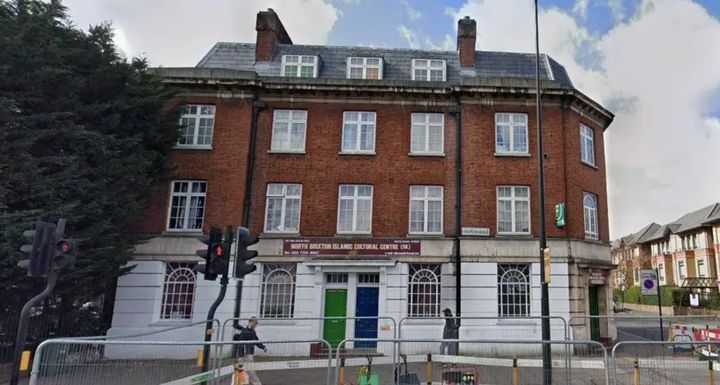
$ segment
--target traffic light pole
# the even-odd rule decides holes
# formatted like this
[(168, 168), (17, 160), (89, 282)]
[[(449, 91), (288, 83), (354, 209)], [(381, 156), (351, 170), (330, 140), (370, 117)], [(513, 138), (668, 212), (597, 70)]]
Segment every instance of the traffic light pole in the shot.
[[(541, 83), (540, 78), (540, 59), (539, 36), (538, 0), (535, 0), (535, 33), (536, 55), (536, 109), (537, 131), (537, 148), (539, 204), (540, 241), (539, 245), (541, 288), (541, 336), (543, 341), (549, 341), (551, 338), (549, 313), (549, 284), (546, 278), (546, 270), (551, 267), (545, 265), (545, 250), (547, 247), (545, 213), (544, 153), (543, 146), (542, 117)], [(552, 385), (551, 344), (546, 342), (542, 346), (543, 376), (543, 385)]]
[(13, 361), (11, 372), (10, 385), (18, 385), (19, 377), (19, 369), (22, 353), (25, 346), (30, 316), (30, 311), (36, 304), (49, 297), (52, 293), (56, 285), (57, 279), (57, 273), (54, 269), (50, 269), (47, 273), (47, 284), (45, 289), (40, 293), (26, 302), (21, 311), (20, 318), (17, 330), (14, 350)]
[[(207, 318), (204, 341), (207, 342), (211, 342), (213, 333), (213, 322), (215, 315), (217, 309), (224, 299), (227, 289), (228, 282), (229, 282), (227, 269), (220, 278), (220, 292), (208, 311)], [(207, 371), (210, 351), (210, 344), (204, 344), (203, 349), (202, 372)]]

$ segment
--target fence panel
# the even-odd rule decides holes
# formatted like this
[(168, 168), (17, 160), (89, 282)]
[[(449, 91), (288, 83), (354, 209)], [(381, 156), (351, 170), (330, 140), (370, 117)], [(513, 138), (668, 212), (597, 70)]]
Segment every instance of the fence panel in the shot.
[(687, 335), (695, 341), (699, 336), (696, 332), (702, 329), (715, 330), (720, 332), (720, 317), (711, 315), (699, 316), (666, 316), (660, 317), (656, 315), (602, 315), (598, 316), (573, 316), (568, 321), (568, 334), (571, 339), (593, 339), (591, 330), (593, 322), (601, 340), (610, 341), (663, 341), (671, 340), (677, 335)]
[[(438, 384), (463, 383), (528, 385), (543, 383), (542, 353), (542, 340), (462, 340), (418, 339), (414, 340), (376, 340), (378, 346), (393, 343), (398, 344), (397, 351), (411, 352), (392, 357), (377, 351), (358, 351), (349, 347), (364, 340), (348, 340), (341, 343), (335, 357), (335, 384), (370, 383), (405, 385), (416, 383), (433, 383)], [(552, 384), (564, 385), (585, 384), (609, 384), (609, 370), (607, 350), (600, 344), (593, 341), (560, 341), (547, 341), (551, 345), (552, 359)], [(440, 344), (449, 345), (444, 354), (439, 354)], [(428, 345), (436, 348), (427, 350)]]
[[(511, 318), (485, 317), (466, 317), (454, 318), (460, 320), (459, 339), (465, 340), (542, 340), (541, 326), (543, 317), (535, 317)], [(400, 320), (398, 327), (398, 339), (422, 339), (433, 340), (442, 339), (445, 322), (445, 318), (405, 318)], [(567, 340), (567, 323), (563, 317), (545, 317), (550, 321), (551, 336), (552, 340)], [(438, 349), (439, 344), (422, 346), (417, 343), (403, 348), (427, 350)], [(400, 351), (409, 354), (415, 351)]]
[(715, 384), (720, 366), (717, 362), (717, 353), (720, 348), (720, 341), (711, 342), (707, 341), (703, 342), (686, 340), (678, 340), (670, 342), (650, 341), (625, 341), (617, 343), (612, 349), (613, 375), (615, 385), (692, 385)]
[[(320, 355), (313, 354), (313, 346), (323, 345), (325, 352), (330, 351), (327, 342), (320, 340), (205, 342), (201, 341), (191, 342), (94, 340), (62, 339), (45, 341), (39, 348), (32, 369), (30, 385), (81, 384), (106, 385), (126, 385), (149, 384), (161, 385), (220, 384), (231, 384), (237, 367), (241, 366), (245, 376), (257, 376), (263, 383), (285, 383), (291, 378), (293, 384), (303, 385), (328, 384), (332, 376), (330, 354)], [(202, 371), (200, 355), (205, 345), (210, 346), (211, 355), (217, 346), (224, 345), (225, 351), (236, 353), (232, 359), (224, 361), (208, 356), (209, 367), (207, 371)], [(246, 355), (250, 349), (254, 350), (250, 356)], [(293, 353), (304, 350), (304, 354)], [(265, 349), (257, 344), (264, 344)]]

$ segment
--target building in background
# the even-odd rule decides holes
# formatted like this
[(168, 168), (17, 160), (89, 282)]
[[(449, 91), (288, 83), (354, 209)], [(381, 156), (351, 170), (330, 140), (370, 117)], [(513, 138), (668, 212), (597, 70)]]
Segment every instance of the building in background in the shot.
[[(139, 231), (158, 235), (136, 249), (133, 272), (119, 279), (111, 335), (123, 335), (203, 320), (219, 286), (192, 273), (198, 236), (211, 226), (246, 225), (259, 237), (257, 271), (244, 279), (240, 317), (261, 317), (260, 337), (324, 338), (334, 344), (345, 338), (391, 336), (396, 328), (388, 319), (325, 325), (320, 321), (300, 322), (301, 318), (331, 316), (381, 316), (403, 321), (403, 337), (441, 338), (441, 310), (447, 307), (464, 316), (490, 316), (502, 320), (464, 322), (460, 338), (540, 338), (540, 321), (527, 318), (540, 315), (539, 236), (535, 102), (535, 54), (475, 51), (476, 22), (468, 17), (458, 22), (457, 51), (294, 45), (275, 11), (258, 12), (256, 43), (217, 43), (194, 68), (166, 68), (161, 71), (167, 82), (183, 89), (183, 130), (173, 155), (174, 175), (158, 191)], [(545, 54), (541, 58), (547, 211), (554, 212), (556, 204), (565, 204), (565, 223), (558, 227), (552, 215), (546, 220), (551, 254), (550, 313), (562, 317), (607, 314), (612, 307), (608, 274), (611, 269), (603, 134), (614, 115), (576, 89), (563, 66)], [(575, 338), (611, 339), (614, 325), (579, 318), (572, 324)], [(221, 321), (233, 316), (236, 301), (233, 281), (217, 314)], [(562, 322), (552, 322), (553, 338), (564, 338)], [(183, 328), (166, 338), (198, 338)], [(242, 223), (245, 209), (250, 223)]]
[[(718, 244), (720, 244), (720, 203), (715, 203), (686, 214), (674, 221), (664, 225), (651, 224), (637, 233), (614, 242), (612, 253), (614, 261), (624, 268), (633, 268), (632, 273), (626, 276), (626, 287), (639, 284), (637, 280), (639, 269), (657, 269), (660, 285), (674, 285), (700, 289), (718, 289)], [(632, 255), (630, 264), (627, 259), (622, 259), (623, 263), (619, 262), (621, 256)], [(615, 287), (620, 287), (619, 282), (614, 281)]]

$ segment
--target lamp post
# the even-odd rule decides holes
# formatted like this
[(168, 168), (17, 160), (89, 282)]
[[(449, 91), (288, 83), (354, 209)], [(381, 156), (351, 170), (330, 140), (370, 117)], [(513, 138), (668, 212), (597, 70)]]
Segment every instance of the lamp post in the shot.
[[(534, 0), (535, 22), (536, 67), (536, 110), (537, 132), (537, 152), (538, 174), (540, 235), (539, 244), (540, 244), (539, 253), (541, 284), (541, 333), (543, 341), (549, 341), (551, 338), (550, 332), (548, 280), (546, 278), (546, 268), (545, 253), (547, 246), (545, 216), (545, 197), (544, 174), (544, 155), (542, 137), (542, 117), (540, 71), (539, 29), (538, 12), (538, 0)], [(543, 371), (543, 384), (548, 385), (552, 384), (551, 344), (543, 342), (542, 347)]]

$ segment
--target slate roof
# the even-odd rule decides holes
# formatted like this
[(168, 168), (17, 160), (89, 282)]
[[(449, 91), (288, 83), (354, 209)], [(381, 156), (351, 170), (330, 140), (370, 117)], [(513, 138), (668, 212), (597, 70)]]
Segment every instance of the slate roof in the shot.
[(653, 232), (641, 238), (639, 242), (644, 243), (655, 241), (665, 238), (670, 233), (680, 233), (695, 229), (720, 219), (720, 203), (715, 203), (710, 205), (686, 214), (671, 223), (657, 227)]
[(648, 238), (661, 228), (662, 226), (658, 224), (653, 222), (639, 230), (639, 231), (630, 235), (623, 237), (616, 241), (617, 245), (616, 247), (619, 247), (623, 245), (629, 245), (638, 244), (646, 242)]
[(717, 204), (715, 208), (710, 214), (707, 219), (704, 223), (707, 224), (718, 222), (720, 222), (720, 204)]
[(683, 232), (697, 228), (703, 226), (703, 224), (714, 211), (719, 204), (715, 203), (684, 215), (677, 220), (672, 223), (679, 225), (677, 229), (673, 231), (677, 233)]
[[(384, 63), (383, 70), (383, 80), (412, 81), (412, 59), (441, 59), (446, 61), (447, 71), (446, 77), (448, 83), (459, 83), (466, 73), (461, 76), (458, 53), (454, 51), (441, 51), (338, 46), (294, 45), (283, 44), (276, 45), (270, 62), (255, 62), (255, 44), (218, 42), (196, 66), (202, 68), (217, 68), (254, 71), (260, 76), (281, 76), (281, 56), (291, 54), (320, 56), (319, 78), (332, 79), (346, 79), (346, 61), (348, 57), (381, 57)], [(535, 79), (535, 54), (485, 51), (477, 51), (475, 73), (474, 78), (512, 78)], [(541, 78), (553, 82), (560, 87), (574, 87), (564, 67), (549, 56), (541, 53)]]

